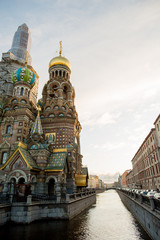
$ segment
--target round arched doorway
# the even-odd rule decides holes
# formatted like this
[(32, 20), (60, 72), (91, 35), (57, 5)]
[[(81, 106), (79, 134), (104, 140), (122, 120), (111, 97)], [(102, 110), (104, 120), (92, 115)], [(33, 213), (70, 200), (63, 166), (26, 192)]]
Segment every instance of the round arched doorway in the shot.
[(55, 180), (52, 178), (51, 178), (48, 183), (48, 195), (51, 196), (55, 195)]
[(24, 184), (25, 183), (25, 179), (22, 177), (20, 177), (18, 181), (18, 184)]
[(25, 183), (25, 179), (22, 177), (21, 176), (18, 180), (17, 189), (17, 196), (20, 197), (24, 197), (25, 195), (26, 188)]

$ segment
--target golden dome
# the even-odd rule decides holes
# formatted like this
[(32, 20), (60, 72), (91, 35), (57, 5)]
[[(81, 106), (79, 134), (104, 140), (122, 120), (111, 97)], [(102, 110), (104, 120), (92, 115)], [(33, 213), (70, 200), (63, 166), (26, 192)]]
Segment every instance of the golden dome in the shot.
[(49, 63), (49, 68), (52, 66), (57, 65), (61, 64), (59, 65), (64, 65), (68, 67), (70, 69), (71, 69), (71, 65), (68, 59), (64, 57), (63, 58), (60, 54), (59, 56), (52, 59), (51, 60)]

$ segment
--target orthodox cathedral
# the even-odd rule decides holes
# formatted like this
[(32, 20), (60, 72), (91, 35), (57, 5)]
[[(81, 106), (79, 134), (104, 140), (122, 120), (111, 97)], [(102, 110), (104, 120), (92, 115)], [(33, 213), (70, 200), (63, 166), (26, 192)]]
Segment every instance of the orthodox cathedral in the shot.
[(9, 193), (14, 194), (36, 194), (53, 196), (54, 195), (59, 196), (63, 194), (76, 192), (77, 190), (87, 186), (88, 174), (87, 168), (82, 168), (82, 156), (80, 150), (80, 135), (81, 127), (76, 110), (74, 101), (75, 99), (75, 91), (70, 80), (71, 72), (71, 66), (69, 60), (62, 56), (62, 45), (61, 41), (59, 55), (50, 60), (49, 65), (49, 79), (43, 88), (42, 97), (37, 103), (38, 87), (38, 75), (31, 65), (31, 57), (29, 54), (31, 42), (30, 32), (26, 24), (20, 25), (13, 39), (12, 48), (6, 53), (2, 53), (2, 59), (0, 63), (0, 192), (5, 194)]

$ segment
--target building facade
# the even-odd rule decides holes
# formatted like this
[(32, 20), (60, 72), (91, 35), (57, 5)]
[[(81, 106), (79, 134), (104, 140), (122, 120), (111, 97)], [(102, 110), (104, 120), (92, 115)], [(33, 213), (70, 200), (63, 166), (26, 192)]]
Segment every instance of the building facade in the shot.
[[(7, 72), (7, 76), (0, 71), (0, 86), (3, 86), (5, 82), (10, 85), (10, 89), (4, 87), (4, 91), (0, 96), (0, 175), (1, 192), (5, 194), (9, 193), (16, 194), (27, 194), (30, 192), (35, 194), (48, 195), (60, 197), (66, 193), (74, 193), (78, 188), (87, 186), (88, 170), (82, 168), (82, 156), (80, 150), (80, 137), (81, 127), (75, 105), (75, 91), (70, 80), (71, 72), (71, 66), (69, 60), (62, 56), (62, 47), (60, 43), (60, 49), (59, 56), (53, 58), (49, 63), (49, 79), (44, 86), (42, 93), (42, 97), (39, 101), (36, 107), (38, 85), (36, 85), (38, 76), (31, 66), (26, 62), (21, 62), (12, 56), (10, 52), (3, 54), (2, 60), (0, 66), (6, 65)], [(80, 183), (83, 175), (83, 184)], [(35, 98), (33, 98), (33, 91), (35, 94)], [(8, 56), (7, 61), (4, 55)], [(13, 43), (12, 48), (15, 48)]]
[(121, 176), (122, 187), (127, 187), (127, 180), (126, 178), (127, 174), (132, 170), (126, 170)]
[(133, 170), (132, 168), (132, 173), (127, 175), (127, 185), (130, 187), (146, 189), (153, 189), (155, 190), (160, 189), (160, 128), (159, 130), (160, 122), (160, 115), (159, 115), (154, 123), (155, 127), (151, 129), (151, 130), (143, 142), (134, 156), (132, 160), (132, 164)]

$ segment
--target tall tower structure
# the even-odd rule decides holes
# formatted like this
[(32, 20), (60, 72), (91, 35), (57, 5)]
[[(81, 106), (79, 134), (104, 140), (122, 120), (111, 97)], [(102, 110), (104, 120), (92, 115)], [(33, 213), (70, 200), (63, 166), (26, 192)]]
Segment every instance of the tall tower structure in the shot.
[(71, 186), (75, 178), (75, 174), (81, 174), (82, 170), (82, 156), (80, 152), (80, 135), (81, 127), (76, 110), (74, 102), (75, 96), (75, 91), (70, 81), (71, 69), (71, 65), (68, 59), (62, 56), (62, 45), (60, 41), (60, 47), (59, 56), (53, 58), (49, 63), (49, 79), (47, 83), (43, 88), (42, 97), (41, 101), (38, 103), (42, 106), (41, 118), (43, 130), (45, 135), (46, 139), (52, 135), (53, 145), (52, 143), (53, 149), (67, 149), (71, 171)]
[[(8, 51), (11, 52), (15, 56), (17, 60), (19, 60), (23, 62), (25, 62), (26, 58), (26, 54), (28, 51), (28, 53), (30, 52), (31, 44), (31, 36), (30, 31), (27, 25), (25, 23), (18, 27), (18, 28), (14, 35), (14, 36), (11, 49)], [(31, 65), (31, 57), (29, 54), (28, 60), (28, 64)]]
[[(2, 103), (0, 97), (0, 180), (4, 178), (9, 182), (15, 182), (13, 183), (32, 185), (32, 189), (35, 193), (55, 196), (59, 203), (62, 196), (63, 199), (66, 193), (73, 193), (79, 188), (86, 187), (88, 176), (87, 169), (82, 167), (82, 156), (80, 150), (80, 137), (81, 127), (76, 110), (74, 101), (75, 97), (75, 92), (70, 80), (71, 70), (71, 65), (68, 59), (62, 56), (62, 44), (60, 41), (60, 47), (59, 56), (52, 58), (49, 64), (49, 79), (43, 88), (42, 99), (38, 101), (39, 106), (37, 108), (31, 98), (32, 91), (36, 82), (36, 75), (31, 66), (26, 63), (11, 74), (11, 79), (13, 86), (12, 96), (8, 97)], [(8, 64), (19, 63), (19, 61), (10, 59)]]
[(24, 68), (26, 60), (27, 58), (27, 68), (32, 72), (35, 74), (35, 84), (33, 88), (31, 89), (30, 94), (29, 100), (35, 105), (36, 105), (38, 92), (38, 81), (39, 77), (38, 75), (31, 65), (31, 57), (29, 53), (30, 52), (31, 42), (31, 36), (30, 31), (27, 25), (25, 24), (21, 24), (23, 25), (19, 26), (17, 31), (15, 32), (11, 49), (7, 52), (2, 54), (2, 59), (0, 62), (0, 102), (1, 100), (2, 102), (5, 97), (12, 97), (13, 95), (13, 84), (11, 76), (11, 74), (15, 71), (20, 68)]

